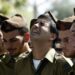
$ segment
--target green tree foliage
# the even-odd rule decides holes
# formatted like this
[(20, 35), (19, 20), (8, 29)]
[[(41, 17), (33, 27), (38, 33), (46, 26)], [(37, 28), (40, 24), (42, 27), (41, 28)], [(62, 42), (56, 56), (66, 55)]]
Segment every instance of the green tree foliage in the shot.
[(10, 3), (4, 2), (2, 4), (2, 8), (0, 9), (0, 13), (4, 14), (4, 15), (8, 14), (11, 8), (12, 7), (8, 4)]
[(17, 8), (21, 8), (20, 7), (25, 5), (26, 1), (27, 0), (0, 0), (0, 13), (5, 14), (3, 15), (7, 15), (13, 10), (17, 10)]
[(27, 0), (15, 0), (14, 6), (18, 8), (25, 5), (26, 1)]

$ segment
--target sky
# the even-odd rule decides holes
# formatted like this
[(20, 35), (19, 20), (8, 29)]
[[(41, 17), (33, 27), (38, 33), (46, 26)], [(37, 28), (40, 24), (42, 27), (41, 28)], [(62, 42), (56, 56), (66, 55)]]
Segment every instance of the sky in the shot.
[[(52, 9), (52, 3), (56, 1), (57, 2), (63, 1), (61, 0), (28, 0), (29, 4), (32, 6), (36, 5), (37, 8), (38, 6), (37, 11), (37, 16), (43, 13), (48, 10)], [(70, 0), (70, 2), (74, 3), (75, 1), (75, 0)]]
[(43, 13), (47, 10), (49, 10), (49, 7), (53, 8), (51, 6), (52, 2), (56, 1), (54, 0), (29, 0), (30, 5), (32, 5), (32, 6), (36, 4), (37, 8), (38, 6), (37, 11), (38, 15), (42, 14)]

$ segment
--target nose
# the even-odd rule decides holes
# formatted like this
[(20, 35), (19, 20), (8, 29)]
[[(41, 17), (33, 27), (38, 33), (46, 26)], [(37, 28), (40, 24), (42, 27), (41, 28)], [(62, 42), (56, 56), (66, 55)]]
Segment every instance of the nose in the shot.
[(39, 28), (37, 29), (41, 30), (42, 25), (41, 25), (38, 23), (36, 23), (35, 26), (35, 28)]
[(35, 27), (39, 27), (39, 24), (37, 23), (36, 22)]

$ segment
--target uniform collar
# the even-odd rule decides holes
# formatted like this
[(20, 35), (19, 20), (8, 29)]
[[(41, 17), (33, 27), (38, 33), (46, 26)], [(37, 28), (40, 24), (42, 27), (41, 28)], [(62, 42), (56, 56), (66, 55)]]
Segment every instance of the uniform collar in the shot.
[[(48, 52), (47, 53), (44, 58), (48, 59), (48, 62), (49, 60), (52, 64), (53, 63), (55, 56), (55, 54), (56, 52), (54, 48), (50, 48)], [(29, 56), (32, 60), (33, 58), (32, 51), (31, 53), (30, 51)]]
[(16, 61), (17, 63), (18, 60), (22, 60), (21, 59), (26, 57), (29, 53), (28, 51), (26, 52), (24, 52), (20, 54), (20, 55), (14, 58)]
[(11, 58), (9, 54), (7, 54), (6, 53), (5, 58), (2, 59), (3, 62), (8, 63)]
[(1, 59), (5, 58), (5, 54), (1, 54), (3, 55), (0, 55), (0, 59)]
[(55, 55), (56, 52), (54, 48), (50, 48), (46, 55), (45, 54), (45, 58), (46, 58), (52, 63), (53, 63)]
[(72, 58), (68, 58), (63, 55), (62, 56), (72, 68), (73, 64), (74, 65), (71, 59)]

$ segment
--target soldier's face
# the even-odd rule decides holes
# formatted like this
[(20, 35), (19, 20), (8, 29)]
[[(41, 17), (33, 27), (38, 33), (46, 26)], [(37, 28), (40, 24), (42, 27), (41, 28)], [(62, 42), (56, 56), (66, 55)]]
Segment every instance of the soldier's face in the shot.
[(65, 56), (70, 57), (75, 57), (75, 24), (73, 24), (70, 29), (71, 30), (63, 31), (64, 35), (62, 35), (61, 40), (62, 38), (63, 47), (63, 51)]
[(42, 41), (49, 40), (50, 36), (50, 30), (49, 29), (50, 23), (44, 20), (40, 19), (38, 19), (36, 23), (31, 27), (31, 34), (30, 32), (31, 40), (35, 39), (33, 40), (42, 40), (40, 41), (44, 40)]
[(23, 36), (19, 35), (19, 34), (18, 30), (14, 30), (16, 31), (12, 31), (7, 33), (3, 32), (4, 39), (3, 37), (5, 47), (8, 51), (10, 55), (14, 56), (19, 54), (21, 49), (22, 49), (24, 43), (23, 42)]

